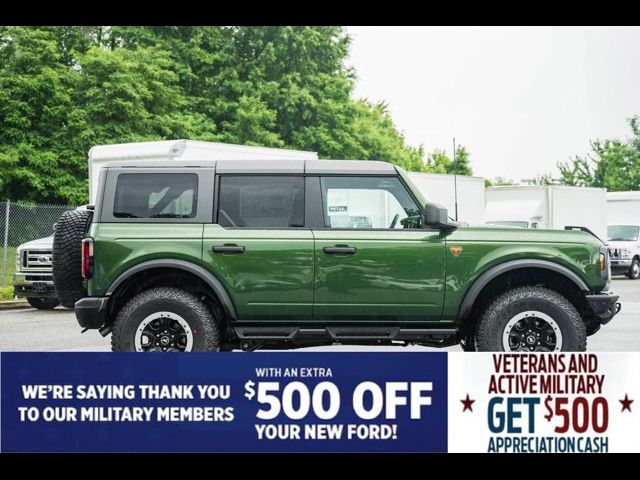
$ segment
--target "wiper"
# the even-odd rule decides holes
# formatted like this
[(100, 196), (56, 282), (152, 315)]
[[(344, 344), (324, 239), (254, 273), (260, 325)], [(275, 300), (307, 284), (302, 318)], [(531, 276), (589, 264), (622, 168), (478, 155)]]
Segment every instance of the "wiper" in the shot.
[(140, 218), (139, 216), (128, 212), (114, 212), (113, 215), (114, 217), (121, 218)]

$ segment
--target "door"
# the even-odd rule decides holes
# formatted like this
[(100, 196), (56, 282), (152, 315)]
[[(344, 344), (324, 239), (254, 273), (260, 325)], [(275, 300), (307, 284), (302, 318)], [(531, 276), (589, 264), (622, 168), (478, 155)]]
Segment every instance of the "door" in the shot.
[(203, 243), (203, 262), (224, 284), (232, 299), (240, 321), (265, 321), (310, 320), (312, 315), (313, 291), (313, 236), (310, 230), (304, 228), (304, 178), (300, 175), (238, 175), (228, 174), (219, 176), (217, 192), (217, 223), (205, 225)]
[(325, 228), (314, 229), (316, 256), (314, 319), (326, 321), (409, 322), (440, 321), (444, 295), (445, 251), (444, 239), (439, 232), (421, 228), (421, 209), (398, 178), (385, 176), (328, 176), (319, 178)]

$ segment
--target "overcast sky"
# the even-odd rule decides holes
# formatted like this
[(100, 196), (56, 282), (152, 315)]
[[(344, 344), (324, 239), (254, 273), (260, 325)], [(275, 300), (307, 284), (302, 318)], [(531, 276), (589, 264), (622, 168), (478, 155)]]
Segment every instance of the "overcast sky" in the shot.
[(589, 151), (589, 138), (627, 137), (629, 130), (625, 119), (640, 112), (640, 27), (576, 28), (496, 27), (460, 28), (433, 27), (346, 27), (353, 38), (350, 61), (358, 76), (355, 95), (375, 101), (385, 100), (396, 124), (404, 133), (408, 143), (415, 146), (423, 144), (427, 152), (439, 147), (451, 152), (452, 136), (470, 151), (474, 174), (490, 178), (501, 176), (518, 180), (547, 172), (557, 173), (555, 163)]

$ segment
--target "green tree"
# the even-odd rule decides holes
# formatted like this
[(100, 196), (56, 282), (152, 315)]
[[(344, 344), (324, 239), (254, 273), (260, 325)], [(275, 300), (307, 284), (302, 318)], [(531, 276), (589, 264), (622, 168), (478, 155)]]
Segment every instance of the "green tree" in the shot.
[(456, 156), (455, 161), (448, 156), (444, 150), (439, 150), (437, 149), (428, 156), (427, 162), (426, 171), (433, 173), (446, 174), (472, 175), (472, 170), (469, 164), (469, 154), (465, 147), (461, 145), (456, 147)]
[(69, 66), (61, 40), (60, 30), (53, 27), (33, 29), (24, 27), (9, 27), (2, 30), (0, 41), (0, 190), (3, 198), (49, 202), (64, 200), (63, 192), (71, 190), (79, 173), (74, 162), (60, 155), (60, 150), (68, 147), (74, 140), (68, 133), (69, 126), (78, 111), (73, 99), (79, 83), (79, 74)]
[(628, 120), (633, 136), (624, 140), (616, 139), (596, 140), (591, 142), (591, 152), (585, 156), (578, 156), (567, 162), (558, 163), (560, 174), (560, 180), (561, 184), (583, 186), (604, 187), (611, 191), (640, 190), (640, 117), (636, 116)]
[(27, 27), (5, 28), (0, 45), (0, 190), (7, 198), (40, 202), (83, 203), (87, 198), (87, 152), (92, 145), (164, 138), (214, 138), (215, 126), (204, 116), (188, 111), (188, 104), (173, 68), (174, 63), (166, 52), (155, 48), (117, 49), (112, 50), (97, 46), (99, 34), (95, 31), (71, 30), (67, 27), (25, 28)]
[(355, 103), (356, 114), (353, 125), (353, 130), (359, 149), (351, 158), (376, 159), (395, 163), (407, 170), (416, 171), (426, 171), (426, 165), (423, 160), (424, 154), (422, 147), (415, 148), (407, 146), (403, 136), (396, 128), (389, 114), (385, 103), (371, 104), (363, 99)]
[[(410, 147), (393, 123), (384, 104), (352, 99), (355, 73), (345, 66), (350, 40), (341, 27), (87, 27), (68, 26), (62, 27), (0, 27), (0, 197), (41, 202), (81, 203), (87, 200), (87, 151), (95, 144), (174, 138), (186, 138), (317, 151), (322, 158), (379, 159), (390, 161), (410, 170), (428, 171), (421, 148)], [(464, 150), (459, 161), (444, 168), (461, 173), (468, 168)]]

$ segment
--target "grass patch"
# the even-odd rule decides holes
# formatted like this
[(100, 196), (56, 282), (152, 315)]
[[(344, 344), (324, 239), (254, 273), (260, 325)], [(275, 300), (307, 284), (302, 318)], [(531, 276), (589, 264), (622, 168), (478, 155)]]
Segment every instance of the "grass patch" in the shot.
[(0, 287), (0, 301), (6, 301), (13, 300), (14, 298), (14, 293), (13, 286), (2, 286), (4, 287)]
[(13, 276), (15, 271), (16, 257), (16, 247), (8, 247), (6, 254), (6, 271), (3, 277), (2, 264), (4, 253), (4, 248), (0, 243), (0, 288), (7, 286), (11, 286), (13, 283)]

